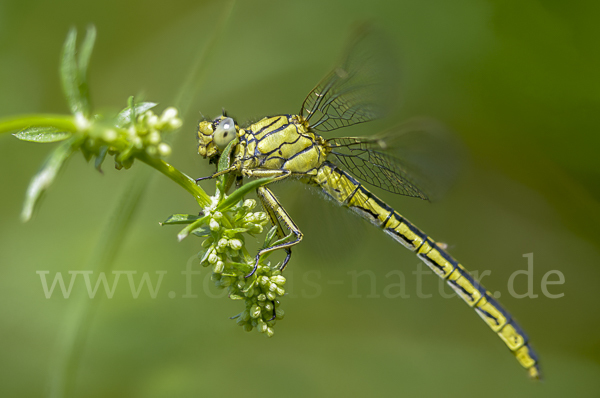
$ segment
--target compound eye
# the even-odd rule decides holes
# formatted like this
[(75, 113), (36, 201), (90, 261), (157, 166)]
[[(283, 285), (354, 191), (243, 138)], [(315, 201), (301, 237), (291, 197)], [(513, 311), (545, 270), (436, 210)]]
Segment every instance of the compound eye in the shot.
[(220, 121), (216, 128), (213, 136), (213, 140), (215, 144), (219, 149), (223, 150), (236, 136), (236, 129), (234, 120), (231, 118), (225, 118)]

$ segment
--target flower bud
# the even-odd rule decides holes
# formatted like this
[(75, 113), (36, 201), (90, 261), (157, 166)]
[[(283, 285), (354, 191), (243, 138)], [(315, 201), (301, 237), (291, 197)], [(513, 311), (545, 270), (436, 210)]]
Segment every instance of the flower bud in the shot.
[(229, 246), (234, 250), (239, 250), (242, 248), (242, 244), (241, 240), (237, 239), (231, 239), (229, 242)]
[(249, 209), (247, 210), (252, 210), (256, 205), (256, 201), (253, 199), (246, 199), (243, 203), (243, 207)]
[(158, 144), (161, 142), (161, 138), (160, 134), (156, 131), (152, 131), (148, 136), (147, 141), (148, 139), (149, 144), (157, 145)]
[(158, 152), (159, 155), (165, 157), (170, 155), (171, 153), (171, 148), (167, 143), (161, 142), (158, 146), (157, 148)]
[(219, 260), (215, 263), (213, 267), (213, 272), (217, 273), (218, 274), (222, 273), (224, 269), (224, 262)]
[(177, 109), (173, 107), (167, 107), (163, 112), (161, 116), (161, 122), (165, 123), (177, 117), (178, 113)]
[(212, 232), (213, 231), (217, 231), (220, 227), (220, 223), (219, 225), (218, 221), (213, 218), (212, 217), (209, 223), (209, 226)]
[(250, 316), (253, 318), (257, 318), (259, 317), (261, 313), (261, 308), (257, 305), (255, 305), (251, 307), (250, 312)]

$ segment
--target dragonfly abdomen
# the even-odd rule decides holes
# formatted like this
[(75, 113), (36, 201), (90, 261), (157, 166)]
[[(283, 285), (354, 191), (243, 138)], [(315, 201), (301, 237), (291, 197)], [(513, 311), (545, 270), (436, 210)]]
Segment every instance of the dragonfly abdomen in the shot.
[(350, 175), (331, 163), (325, 162), (318, 170), (316, 175), (311, 180), (311, 184), (320, 187), (327, 195), (340, 204), (347, 207), (379, 227), (388, 235), (412, 251), (440, 277), (444, 279), (461, 298), (473, 309), (503, 341), (532, 378), (540, 379), (540, 373), (537, 356), (529, 344), (527, 335), (510, 315), (485, 288), (474, 279), (463, 266), (453, 258), (439, 245), (383, 201), (376, 196)]

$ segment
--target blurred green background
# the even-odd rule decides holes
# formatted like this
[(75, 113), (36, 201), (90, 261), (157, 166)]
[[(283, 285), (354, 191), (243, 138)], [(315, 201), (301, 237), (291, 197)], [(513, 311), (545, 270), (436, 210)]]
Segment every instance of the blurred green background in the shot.
[[(597, 287), (600, 282), (600, 163), (599, 159), (600, 53), (600, 2), (455, 0), (407, 1), (238, 1), (218, 38), (218, 48), (203, 59), (204, 85), (183, 105), (190, 106), (169, 161), (191, 176), (204, 176), (214, 170), (196, 154), (195, 125), (202, 115), (215, 117), (223, 106), (240, 122), (271, 114), (297, 112), (306, 94), (333, 65), (354, 22), (372, 18), (393, 36), (403, 60), (403, 106), (392, 119), (348, 129), (339, 135), (366, 135), (410, 116), (431, 116), (452, 129), (465, 147), (465, 169), (449, 194), (436, 204), (375, 192), (435, 239), (450, 244), (450, 252), (470, 270), (492, 272), (482, 280), (489, 290), (502, 292), (501, 301), (521, 323), (540, 355), (546, 382), (532, 383), (503, 344), (459, 298), (442, 299), (435, 276), (424, 275), (422, 290), (432, 298), (417, 298), (417, 257), (362, 221), (294, 182), (273, 187), (306, 236), (287, 269), (289, 297), (282, 299), (287, 318), (277, 324), (272, 340), (255, 332), (247, 334), (227, 318), (243, 309), (207, 283), (207, 270), (192, 278), (194, 298), (184, 298), (186, 263), (197, 265), (198, 238), (176, 243), (177, 228), (158, 226), (170, 213), (196, 213), (195, 200), (161, 175), (153, 178), (135, 214), (111, 270), (148, 272), (156, 282), (156, 271), (167, 271), (155, 299), (145, 290), (134, 300), (123, 274), (112, 300), (102, 292), (88, 300), (81, 278), (75, 282), (70, 300), (56, 293), (47, 300), (37, 271), (62, 272), (84, 270), (122, 191), (147, 167), (137, 162), (132, 170), (116, 172), (107, 161), (101, 176), (77, 154), (50, 191), (35, 219), (23, 225), (18, 218), (26, 187), (52, 146), (20, 142), (9, 135), (0, 138), (0, 182), (3, 191), (0, 214), (0, 396), (43, 396), (61, 367), (74, 316), (81, 305), (96, 309), (86, 339), (79, 350), (72, 396), (103, 397), (282, 396), (486, 396), (589, 397), (600, 395), (600, 324)], [(124, 1), (9, 1), (0, 1), (0, 117), (21, 113), (67, 113), (57, 73), (61, 45), (70, 26), (97, 25), (98, 38), (91, 66), (91, 87), (95, 109), (121, 109), (129, 95), (140, 94), (164, 107), (172, 104), (193, 62), (205, 47), (229, 3), (176, 0), (170, 2)], [(534, 253), (533, 299), (511, 297), (506, 286), (512, 273), (527, 268), (526, 253)], [(552, 294), (564, 293), (563, 298), (546, 298), (541, 289), (542, 277), (553, 269), (562, 272), (566, 283), (547, 287)], [(385, 297), (398, 278), (388, 274), (396, 269), (405, 274), (407, 299)], [(366, 276), (353, 285), (352, 273), (371, 269), (374, 287)], [(515, 291), (526, 292), (527, 280), (522, 274), (515, 279)]]

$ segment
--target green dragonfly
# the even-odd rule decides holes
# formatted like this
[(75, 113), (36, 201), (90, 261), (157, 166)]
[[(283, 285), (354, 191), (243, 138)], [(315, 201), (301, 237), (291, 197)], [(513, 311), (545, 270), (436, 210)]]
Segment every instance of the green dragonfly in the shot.
[[(225, 148), (234, 140), (230, 167), (207, 178), (212, 178), (232, 172), (241, 183), (242, 177), (258, 178), (271, 177), (270, 183), (288, 179), (295, 179), (319, 188), (329, 197), (372, 223), (402, 245), (412, 251), (454, 290), (488, 325), (503, 341), (532, 378), (539, 379), (541, 375), (537, 356), (529, 343), (529, 339), (515, 320), (469, 272), (445, 250), (445, 245), (436, 242), (366, 188), (360, 181), (394, 193), (425, 199), (429, 198), (404, 162), (389, 151), (388, 145), (394, 135), (365, 138), (350, 137), (325, 139), (319, 134), (382, 117), (388, 99), (395, 91), (393, 72), (386, 51), (377, 51), (383, 41), (364, 27), (353, 38), (340, 64), (335, 68), (309, 93), (297, 115), (285, 114), (267, 117), (244, 128), (240, 127), (233, 119), (224, 114), (215, 119), (200, 122), (198, 132), (199, 154), (215, 162)], [(280, 238), (275, 244), (258, 252), (254, 269), (248, 276), (253, 274), (261, 256), (275, 250), (285, 250), (286, 256), (281, 266), (282, 271), (289, 261), (292, 247), (302, 240), (303, 234), (267, 186), (257, 188), (257, 194)]]

